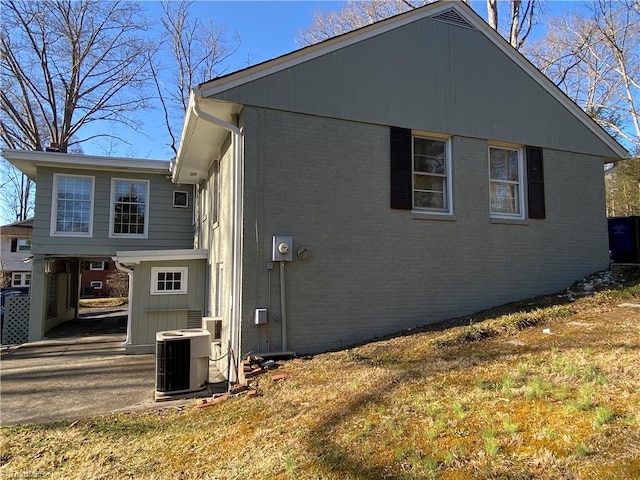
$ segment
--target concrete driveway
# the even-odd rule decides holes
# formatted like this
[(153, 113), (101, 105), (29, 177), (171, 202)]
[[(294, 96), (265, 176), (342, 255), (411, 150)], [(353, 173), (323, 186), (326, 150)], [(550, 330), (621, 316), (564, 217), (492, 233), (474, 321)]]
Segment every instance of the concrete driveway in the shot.
[(104, 310), (63, 324), (50, 331), (46, 340), (25, 344), (2, 353), (1, 360), (0, 423), (4, 425), (45, 422), (76, 419), (125, 411), (133, 411), (187, 403), (191, 400), (176, 400), (158, 403), (154, 401), (155, 379), (155, 355), (125, 355), (123, 345), (126, 335), (126, 311), (116, 310)]

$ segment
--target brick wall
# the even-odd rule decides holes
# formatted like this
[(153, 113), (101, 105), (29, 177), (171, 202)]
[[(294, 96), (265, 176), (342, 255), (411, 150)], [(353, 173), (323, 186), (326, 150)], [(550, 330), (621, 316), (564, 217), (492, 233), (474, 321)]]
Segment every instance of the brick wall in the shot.
[[(489, 215), (488, 153), (486, 140), (452, 136), (452, 156), (454, 217), (446, 220), (417, 218), (409, 211), (391, 210), (389, 192), (389, 127), (246, 107), (243, 113), (245, 129), (245, 176), (243, 316), (243, 351), (280, 350), (281, 320), (278, 264), (268, 271), (265, 264), (271, 260), (271, 236), (278, 234), (294, 236), (294, 261), (286, 264), (288, 349), (308, 353), (337, 348), (372, 337), (450, 318), (526, 297), (559, 290), (583, 275), (608, 266), (602, 161), (596, 157), (545, 150), (547, 219), (516, 222), (492, 221)], [(253, 326), (253, 310), (257, 307), (269, 307), (269, 325), (262, 327)], [(295, 258), (295, 252), (301, 245), (310, 248), (311, 257), (306, 263)]]

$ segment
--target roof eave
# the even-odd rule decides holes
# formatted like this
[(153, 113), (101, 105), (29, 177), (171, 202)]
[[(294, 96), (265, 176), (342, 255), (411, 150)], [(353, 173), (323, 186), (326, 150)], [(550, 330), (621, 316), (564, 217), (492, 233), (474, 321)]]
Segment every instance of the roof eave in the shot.
[(6, 160), (32, 180), (36, 181), (39, 166), (81, 170), (89, 168), (93, 170), (116, 171), (130, 171), (138, 173), (154, 173), (159, 174), (168, 173), (169, 162), (165, 160), (138, 159), (118, 157), (108, 157), (51, 152), (2, 149), (2, 155)]
[[(207, 178), (208, 173), (211, 162), (220, 158), (220, 147), (229, 133), (226, 129), (199, 117), (194, 111), (196, 98), (192, 90), (183, 128), (178, 153), (171, 170), (172, 179), (175, 183), (188, 184), (196, 184)], [(237, 115), (243, 106), (235, 103), (207, 99), (200, 102), (198, 107), (209, 115), (228, 123), (233, 123), (235, 115)]]

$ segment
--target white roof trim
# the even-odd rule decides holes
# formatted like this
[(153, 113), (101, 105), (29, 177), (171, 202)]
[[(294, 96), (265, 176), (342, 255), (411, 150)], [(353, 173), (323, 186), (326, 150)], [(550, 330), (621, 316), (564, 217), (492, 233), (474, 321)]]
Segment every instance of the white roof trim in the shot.
[(98, 170), (125, 171), (156, 173), (169, 173), (169, 160), (157, 160), (99, 156), (25, 150), (16, 150), (6, 149), (1, 152), (4, 158), (31, 178), (35, 178), (38, 166), (44, 166), (60, 168), (70, 168)]
[(200, 88), (202, 96), (208, 97), (292, 67), (392, 30), (422, 19), (435, 16), (449, 10), (454, 10), (474, 27), (480, 31), (527, 74), (544, 88), (592, 132), (621, 158), (630, 156), (627, 151), (550, 80), (494, 30), (470, 7), (461, 2), (439, 1), (378, 22), (327, 40), (311, 46), (300, 49), (257, 65), (202, 84)]
[(168, 261), (178, 261), (208, 259), (208, 250), (204, 249), (176, 249), (174, 250), (149, 250), (127, 251), (116, 251), (116, 256), (111, 257), (113, 260), (122, 264), (138, 264), (141, 262)]

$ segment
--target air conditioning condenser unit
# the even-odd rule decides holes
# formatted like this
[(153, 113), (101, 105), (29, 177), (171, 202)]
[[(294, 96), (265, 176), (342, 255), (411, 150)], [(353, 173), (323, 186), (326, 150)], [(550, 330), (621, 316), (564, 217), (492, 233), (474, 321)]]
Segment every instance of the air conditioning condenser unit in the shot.
[(210, 333), (205, 329), (185, 329), (181, 330), (162, 331), (156, 333), (156, 385), (155, 396), (156, 400), (168, 399), (176, 395), (200, 391), (206, 388), (209, 372)]

